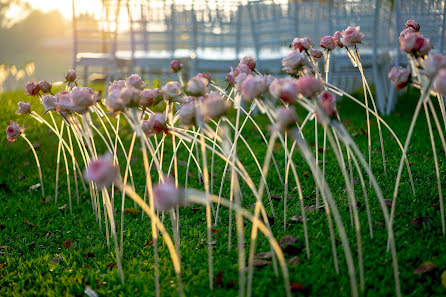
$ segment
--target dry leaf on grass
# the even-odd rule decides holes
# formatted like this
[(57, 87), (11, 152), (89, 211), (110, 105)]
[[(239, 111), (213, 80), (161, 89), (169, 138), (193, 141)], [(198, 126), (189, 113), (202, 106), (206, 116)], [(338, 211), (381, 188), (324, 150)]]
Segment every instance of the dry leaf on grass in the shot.
[(437, 267), (435, 264), (430, 261), (427, 261), (418, 266), (414, 272), (414, 274), (421, 275), (425, 273), (429, 272), (433, 270)]

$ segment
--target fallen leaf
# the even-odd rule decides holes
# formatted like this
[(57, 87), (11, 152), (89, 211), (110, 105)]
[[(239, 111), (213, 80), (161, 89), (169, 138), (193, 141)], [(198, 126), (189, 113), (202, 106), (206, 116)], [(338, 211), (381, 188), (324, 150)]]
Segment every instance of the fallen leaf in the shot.
[(254, 255), (254, 259), (268, 259), (272, 258), (272, 253), (270, 250), (269, 252), (265, 252), (259, 253)]
[(297, 282), (294, 282), (290, 284), (290, 287), (291, 291), (295, 292), (298, 291), (302, 291), (304, 287), (303, 286), (303, 285)]
[(50, 201), (51, 200), (51, 196), (47, 196), (41, 199), (42, 204), (43, 203), (46, 203)]
[(152, 240), (148, 240), (144, 245), (144, 247), (151, 246), (153, 246), (153, 241)]
[(67, 239), (63, 241), (62, 246), (66, 249), (71, 249), (74, 245), (73, 241), (72, 243), (71, 240), (72, 239), (68, 238)]
[(312, 177), (309, 175), (311, 174), (309, 174), (306, 172), (304, 172), (303, 175), (308, 178)]
[(125, 214), (137, 214), (141, 212), (139, 209), (133, 208), (125, 208), (124, 211)]
[(86, 286), (84, 290), (84, 293), (89, 297), (98, 297), (98, 295), (90, 286)]
[[(290, 221), (293, 222), (299, 222), (303, 223), (304, 221), (303, 217), (301, 216), (294, 216), (290, 218)], [(308, 221), (309, 218), (307, 217), (305, 217), (305, 221)]]
[(414, 272), (414, 274), (421, 275), (425, 273), (429, 272), (433, 270), (437, 267), (435, 264), (430, 261), (427, 261), (418, 266)]
[(7, 262), (3, 262), (5, 263), (0, 263), (0, 270), (4, 267), (8, 266), (7, 265)]
[(28, 188), (31, 190), (35, 190), (39, 189), (41, 185), (40, 184), (39, 182), (38, 184), (32, 185)]
[(388, 199), (385, 199), (384, 202), (386, 206), (391, 207), (392, 205), (392, 200)]
[(65, 210), (67, 208), (67, 204), (65, 204), (59, 207), (57, 208), (60, 210)]
[(111, 271), (117, 264), (113, 262), (112, 262), (108, 264), (106, 269), (109, 271)]
[(298, 238), (294, 236), (290, 235), (284, 235), (280, 240), (280, 246), (283, 248), (293, 244), (297, 242)]
[(423, 226), (423, 224), (427, 226), (427, 227), (430, 226), (430, 222), (429, 217), (419, 217), (411, 220), (410, 224), (416, 228), (421, 229)]
[(51, 232), (47, 232), (45, 235), (46, 239), (47, 237), (48, 239), (51, 234)]
[(24, 217), (23, 221), (24, 223), (30, 226), (32, 227), (30, 228), (34, 228), (37, 226), (26, 219)]
[[(277, 201), (279, 201), (283, 199), (285, 197), (282, 195), (275, 195), (271, 196), (271, 199)], [(289, 194), (287, 194), (287, 198), (288, 197), (287, 199), (290, 199), (294, 198)]]
[(316, 210), (324, 210), (324, 206), (323, 205), (318, 207), (315, 206), (317, 205), (312, 205), (310, 206), (305, 206), (304, 209), (308, 211), (310, 213), (314, 212)]
[(300, 258), (297, 256), (294, 257), (289, 260), (289, 265), (292, 266), (296, 266), (300, 264), (301, 262)]
[(268, 265), (271, 264), (271, 261), (260, 259), (254, 259), (253, 262), (253, 266), (256, 267), (263, 267)]

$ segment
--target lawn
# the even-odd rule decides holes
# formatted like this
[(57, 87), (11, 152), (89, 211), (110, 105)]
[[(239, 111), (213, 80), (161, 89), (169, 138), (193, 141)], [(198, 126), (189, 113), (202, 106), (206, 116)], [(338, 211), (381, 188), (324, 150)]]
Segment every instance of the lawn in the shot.
[[(30, 186), (38, 183), (39, 179), (32, 153), (22, 138), (13, 143), (8, 143), (4, 135), (0, 151), (0, 296), (84, 296), (84, 289), (88, 285), (101, 296), (139, 296), (154, 295), (154, 272), (150, 222), (146, 216), (142, 218), (140, 213), (130, 213), (125, 216), (124, 250), (123, 265), (126, 281), (122, 286), (117, 268), (113, 245), (107, 246), (104, 226), (100, 228), (94, 215), (88, 193), (82, 193), (79, 205), (72, 188), (73, 214), (69, 215), (65, 173), (62, 165), (58, 202), (54, 202), (57, 137), (30, 117), (15, 114), (17, 101), (31, 101), (33, 109), (42, 115), (42, 109), (37, 98), (25, 98), (23, 91), (3, 93), (0, 100), (0, 122), (6, 127), (10, 119), (26, 125), (26, 136), (35, 144), (42, 166), (46, 194), (51, 196), (49, 201), (42, 201), (40, 189), (31, 191)], [(400, 189), (394, 225), (402, 292), (404, 296), (446, 296), (446, 281), (442, 286), (441, 275), (446, 269), (446, 251), (445, 238), (442, 232), (434, 165), (426, 121), (422, 113), (415, 128), (409, 154), (417, 194), (413, 197), (405, 171)], [(272, 231), (278, 241), (287, 234), (298, 238), (294, 249), (285, 253), (294, 295), (301, 296), (347, 296), (351, 294), (349, 279), (340, 240), (338, 246), (340, 273), (336, 274), (333, 263), (326, 217), (324, 211), (307, 208), (311, 258), (306, 258), (303, 225), (291, 217), (301, 215), (295, 183), (289, 183), (291, 199), (288, 204), (287, 229), (283, 228), (283, 199), (273, 200), (277, 217), (272, 221)], [(234, 223), (232, 246), (228, 252), (228, 209), (223, 209), (214, 230), (214, 263), (215, 289), (210, 291), (208, 285), (206, 227), (205, 207), (192, 206), (180, 210), (180, 222), (182, 274), (186, 296), (236, 296), (238, 291), (237, 248)], [(381, 210), (373, 191), (369, 191), (373, 222), (374, 238), (369, 235), (365, 205), (361, 193), (361, 185), (358, 181), (354, 187), (358, 196), (365, 271), (365, 296), (394, 296), (394, 285), (391, 256), (386, 251), (387, 235)], [(391, 199), (401, 152), (388, 131), (384, 131), (384, 137), (388, 169), (386, 175), (383, 170), (376, 122), (372, 122), (373, 170), (386, 199)], [(353, 228), (350, 223), (345, 185), (332, 152), (328, 150), (326, 176), (338, 204), (349, 235), (352, 250), (356, 250)], [(363, 110), (346, 98), (337, 106), (342, 120), (363, 153), (367, 153), (366, 116)], [(384, 118), (404, 143), (418, 96), (416, 89), (400, 96), (396, 112)], [(255, 267), (253, 296), (284, 296), (282, 276), (275, 276), (272, 263), (261, 267)], [(176, 295), (176, 279), (166, 246), (160, 241), (160, 267), (161, 295), (168, 296)], [(299, 154), (295, 153), (294, 158), (303, 188), (306, 206), (315, 205), (315, 187), (309, 169)], [(263, 160), (266, 149), (257, 131), (249, 123), (242, 133), (253, 147), (259, 159)], [(144, 172), (140, 151), (135, 149), (132, 167), (134, 171), (136, 190), (142, 195), (144, 191)], [(259, 180), (258, 170), (247, 151), (240, 144), (239, 157), (255, 181)], [(283, 187), (272, 169), (268, 177), (268, 185), (272, 195), (283, 195)], [(246, 186), (242, 186), (243, 206), (252, 212), (255, 200)], [(179, 180), (184, 182), (187, 152), (179, 151)], [(123, 140), (127, 148), (132, 134), (128, 124), (121, 120)], [(278, 144), (273, 153), (281, 169), (285, 167), (283, 149)], [(429, 261), (437, 266), (426, 273), (414, 273), (418, 266)], [(266, 237), (260, 236), (256, 252), (268, 252), (269, 246)], [(304, 131), (307, 141), (314, 146), (313, 126), (310, 122)], [(202, 189), (195, 169), (189, 176), (190, 186)], [(215, 185), (219, 186), (223, 164), (220, 160), (216, 165)], [(439, 159), (442, 178), (446, 172), (444, 150), (440, 152)], [(165, 169), (169, 166), (170, 143), (166, 141)], [(251, 224), (245, 223), (245, 233), (248, 244)], [(120, 197), (114, 203), (118, 209), (116, 217), (120, 222)], [(222, 196), (228, 198), (229, 178)], [(163, 220), (169, 231), (170, 221), (167, 215)], [(127, 201), (126, 207), (131, 211), (134, 202)], [(260, 114), (257, 119), (262, 124), (266, 123)], [(99, 146), (98, 151), (105, 152), (105, 146)], [(442, 148), (437, 140), (437, 153)], [(267, 206), (271, 218), (271, 209)]]

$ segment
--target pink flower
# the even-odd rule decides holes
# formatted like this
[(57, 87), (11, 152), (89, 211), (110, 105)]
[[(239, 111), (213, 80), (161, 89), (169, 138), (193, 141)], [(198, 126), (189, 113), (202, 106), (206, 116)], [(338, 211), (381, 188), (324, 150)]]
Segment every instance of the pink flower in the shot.
[(145, 133), (147, 137), (150, 137), (156, 134), (163, 132), (167, 134), (168, 132), (168, 128), (167, 130), (165, 115), (161, 113), (155, 113), (150, 116), (149, 120), (143, 121), (142, 125), (142, 129), (144, 133)]
[(360, 26), (354, 27), (349, 26), (348, 28), (343, 31), (341, 39), (342, 44), (346, 45), (347, 46), (352, 46), (358, 44), (356, 43), (361, 43), (361, 41), (364, 37), (364, 33), (363, 35), (360, 31)]
[(108, 92), (111, 93), (112, 91), (117, 89), (120, 90), (126, 86), (126, 82), (123, 80), (117, 80), (119, 81), (115, 81), (111, 84), (110, 85), (108, 89)]
[(417, 32), (407, 32), (407, 33), (399, 38), (400, 45), (400, 49), (405, 52), (410, 54), (411, 53), (415, 53), (421, 49), (423, 47), (425, 40), (421, 34)]
[(40, 89), (43, 93), (47, 93), (51, 92), (52, 86), (50, 82), (49, 84), (49, 82), (45, 80), (41, 80), (38, 84), (38, 85)]
[(200, 96), (205, 94), (207, 91), (207, 86), (209, 82), (206, 78), (195, 76), (190, 79), (187, 84), (187, 92), (192, 95), (196, 96)]
[(269, 89), (269, 91), (272, 96), (278, 99), (280, 99), (289, 104), (293, 104), (298, 99), (299, 91), (297, 80), (293, 79), (292, 80), (288, 79), (276, 79), (270, 84)]
[(323, 84), (321, 80), (314, 77), (315, 76), (309, 75), (307, 75), (297, 80), (297, 84), (299, 91), (304, 97), (309, 98), (310, 98), (316, 95), (320, 92), (321, 92), (323, 88)]
[(172, 60), (170, 63), (170, 70), (172, 73), (176, 73), (182, 70), (183, 69), (183, 65), (177, 60)]
[(18, 137), (25, 129), (18, 124), (18, 123), (11, 121), (10, 120), (10, 125), (7, 127), (6, 132), (7, 136), (7, 140), (11, 142), (14, 142)]
[(152, 90), (148, 89), (142, 90), (139, 95), (140, 97), (139, 101), (139, 105), (140, 105), (144, 107), (148, 107), (152, 106), (156, 104), (160, 101), (162, 100), (162, 94), (160, 90), (156, 88)]
[(141, 90), (143, 87), (144, 89), (145, 84), (142, 80), (140, 76), (136, 74), (132, 74), (131, 76), (126, 79), (126, 84), (127, 86), (131, 86), (135, 88)]
[(251, 57), (245, 57), (241, 59), (240, 64), (244, 64), (244, 65), (248, 66), (248, 67), (252, 72), (255, 69), (256, 65), (256, 63), (255, 58)]
[(325, 36), (321, 39), (320, 44), (320, 46), (325, 49), (329, 50), (333, 50), (336, 47), (335, 40), (332, 36)]
[(231, 85), (234, 85), (235, 83), (235, 78), (236, 76), (234, 72), (235, 69), (231, 67), (231, 71), (230, 72), (226, 74), (226, 78), (227, 82)]
[(309, 53), (313, 58), (318, 59), (322, 57), (323, 56), (323, 52), (317, 49), (311, 49), (308, 51)]
[(405, 24), (406, 26), (406, 28), (411, 28), (416, 31), (419, 31), (420, 29), (420, 25), (414, 20), (407, 20)]
[(313, 45), (310, 39), (306, 38), (294, 38), (290, 46), (291, 48), (299, 50), (299, 52), (307, 51), (313, 47)]
[(225, 100), (218, 92), (211, 92), (206, 95), (199, 98), (201, 103), (200, 105), (202, 118), (206, 120), (219, 118), (227, 112), (231, 104)]
[(76, 74), (75, 70), (71, 69), (72, 70), (68, 70), (65, 76), (66, 81), (69, 82), (74, 82), (76, 79)]
[(319, 97), (319, 101), (323, 110), (328, 117), (331, 118), (335, 116), (336, 114), (336, 98), (334, 94), (328, 91), (325, 91), (321, 93)]
[(31, 112), (31, 107), (30, 109), (31, 102), (26, 103), (22, 101), (21, 102), (17, 102), (19, 103), (17, 104), (19, 108), (16, 112), (18, 114), (27, 114)]
[(172, 99), (178, 97), (182, 92), (181, 87), (179, 83), (175, 81), (171, 81), (173, 82), (168, 82), (167, 84), (163, 86), (162, 90), (164, 98), (165, 99)]
[(400, 32), (400, 37), (404, 37), (407, 33), (412, 32), (417, 32), (411, 27), (407, 27), (407, 28)]
[(199, 73), (195, 76), (198, 77), (208, 80), (207, 81), (206, 85), (208, 85), (211, 80), (211, 77), (209, 73)]
[(423, 57), (429, 54), (429, 53), (433, 47), (432, 46), (430, 43), (430, 39), (429, 38), (425, 38), (423, 44), (423, 45), (416, 54), (417, 57)]
[(98, 159), (91, 162), (84, 171), (84, 176), (87, 181), (91, 181), (95, 183), (100, 188), (107, 187), (113, 183), (117, 177), (119, 173), (119, 168), (113, 164), (113, 158), (111, 154), (107, 154), (103, 156), (99, 156)]
[(25, 95), (31, 96), (35, 96), (39, 94), (40, 89), (39, 85), (35, 82), (28, 82), (25, 87), (26, 94)]
[(267, 82), (266, 77), (256, 76), (249, 74), (243, 81), (241, 85), (241, 93), (242, 95), (244, 100), (250, 100), (256, 98), (258, 98), (262, 93), (266, 91), (267, 87)]
[(436, 54), (430, 54), (425, 60), (425, 66), (424, 68), (427, 74), (431, 77), (435, 77), (435, 76), (438, 72), (441, 69), (446, 68), (446, 56), (438, 53)]
[(393, 84), (394, 84), (396, 89), (401, 89), (405, 87), (408, 84), (411, 74), (410, 70), (407, 68), (393, 66), (391, 70), (388, 75), (388, 77)]
[(338, 47), (342, 48), (344, 45), (341, 40), (342, 36), (342, 33), (340, 31), (336, 31), (333, 36), (333, 38), (335, 42), (335, 43)]
[(282, 59), (282, 66), (283, 66), (282, 70), (286, 71), (288, 73), (296, 73), (299, 67), (300, 68), (303, 64), (304, 66), (304, 57), (297, 51), (292, 49), (286, 57)]
[(179, 116), (179, 124), (182, 126), (192, 126), (195, 124), (196, 112), (195, 107), (195, 103), (193, 102), (188, 102), (190, 103), (183, 104), (179, 110), (178, 112)]
[(434, 90), (444, 96), (446, 96), (446, 69), (441, 69), (436, 76), (433, 83)]
[(57, 111), (62, 112), (75, 112), (81, 114), (87, 112), (90, 106), (95, 104), (99, 99), (99, 93), (95, 93), (91, 88), (81, 87), (75, 87), (70, 92), (62, 91), (57, 94), (57, 100), (56, 107)]
[(183, 195), (180, 190), (176, 188), (172, 180), (168, 178), (166, 178), (163, 183), (158, 184), (153, 187), (153, 192), (154, 206), (156, 210), (163, 211), (168, 211), (180, 205), (183, 201)]
[(297, 120), (297, 115), (294, 106), (290, 106), (286, 107), (284, 106), (280, 106), (276, 111), (276, 121), (277, 125), (281, 131), (285, 131), (286, 130), (295, 124)]
[(117, 112), (122, 110), (126, 107), (128, 103), (123, 101), (121, 98), (121, 90), (119, 89), (115, 88), (110, 92), (109, 92), (108, 96), (106, 99), (106, 105), (108, 110), (112, 112)]
[(46, 94), (41, 99), (41, 103), (44, 108), (44, 114), (48, 112), (48, 111), (55, 110), (56, 108), (56, 97), (52, 95)]
[(140, 91), (139, 89), (132, 86), (128, 86), (123, 88), (120, 90), (120, 98), (122, 101), (122, 105), (123, 103), (126, 107), (130, 107), (138, 104), (140, 100)]

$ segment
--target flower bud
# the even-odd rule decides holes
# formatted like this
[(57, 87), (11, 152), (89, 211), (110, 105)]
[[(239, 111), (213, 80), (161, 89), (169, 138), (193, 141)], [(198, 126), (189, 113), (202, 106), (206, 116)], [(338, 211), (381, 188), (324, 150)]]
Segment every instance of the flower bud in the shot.
[(38, 85), (40, 89), (44, 93), (50, 93), (52, 88), (51, 82), (50, 84), (49, 82), (45, 80), (41, 80), (38, 84)]
[(336, 31), (333, 36), (333, 38), (335, 42), (336, 46), (340, 47), (341, 49), (344, 45), (341, 40), (342, 34), (340, 31)]
[(361, 41), (364, 37), (364, 34), (360, 32), (360, 26), (354, 27), (349, 26), (349, 27), (342, 32), (342, 34), (341, 41), (343, 45), (350, 46), (356, 45), (357, 43), (361, 43)]
[(323, 88), (323, 84), (321, 80), (314, 77), (315, 76), (309, 75), (307, 75), (297, 80), (297, 84), (299, 91), (304, 97), (309, 98), (310, 98), (316, 95), (320, 92), (321, 92)]
[(22, 101), (21, 102), (17, 102), (19, 103), (17, 104), (19, 108), (16, 112), (18, 114), (29, 114), (31, 111), (31, 107), (30, 109), (31, 102), (26, 103)]
[(325, 49), (329, 50), (333, 50), (336, 46), (334, 38), (331, 36), (325, 36), (321, 39), (320, 44), (320, 46)]
[(303, 52), (303, 51), (311, 49), (313, 46), (312, 42), (310, 39), (306, 38), (294, 38), (290, 46), (291, 48), (299, 50), (299, 52)]
[(69, 82), (74, 82), (76, 79), (76, 74), (75, 70), (71, 69), (70, 71), (69, 69), (65, 76), (66, 81)]
[(244, 64), (244, 65), (248, 66), (248, 67), (252, 72), (255, 69), (256, 65), (256, 63), (255, 58), (251, 57), (245, 57), (241, 59), (240, 64)]
[(441, 69), (436, 76), (433, 83), (434, 90), (440, 94), (444, 96), (446, 96), (446, 69)]
[(406, 28), (411, 28), (416, 31), (420, 31), (420, 25), (414, 20), (407, 20), (405, 24), (406, 26)]
[(172, 180), (168, 178), (166, 178), (163, 183), (158, 184), (153, 187), (153, 194), (154, 206), (156, 210), (163, 211), (168, 211), (178, 206), (182, 203), (184, 199), (184, 195), (181, 190), (176, 188)]
[(177, 60), (172, 60), (170, 63), (170, 72), (175, 73), (176, 73), (182, 70), (183, 69), (183, 65)]
[(108, 187), (114, 182), (117, 177), (119, 173), (119, 168), (113, 164), (113, 158), (111, 154), (107, 154), (103, 156), (99, 156), (97, 160), (92, 161), (84, 171), (84, 176), (87, 181), (91, 181), (95, 183), (100, 188)]
[(144, 89), (145, 84), (142, 80), (140, 76), (136, 74), (132, 74), (131, 76), (126, 79), (126, 84), (127, 86), (131, 86), (135, 88), (141, 90), (143, 87)]
[(181, 87), (179, 83), (175, 81), (171, 81), (173, 82), (168, 82), (167, 84), (163, 86), (162, 90), (164, 98), (166, 100), (175, 98), (179, 96), (182, 92)]
[(165, 115), (161, 113), (155, 113), (150, 116), (149, 120), (143, 121), (142, 125), (142, 129), (143, 131), (146, 135), (148, 137), (154, 136), (156, 134), (163, 132), (167, 134), (168, 132), (168, 128), (167, 130)]
[(328, 91), (325, 91), (320, 94), (319, 98), (319, 102), (323, 110), (328, 117), (331, 118), (335, 117), (336, 113), (336, 98), (334, 94)]
[(10, 125), (7, 127), (6, 132), (7, 136), (7, 140), (11, 142), (14, 142), (25, 129), (22, 127), (17, 123), (12, 121), (10, 121)]
[(313, 58), (318, 59), (322, 57), (323, 56), (323, 52), (317, 49), (311, 49), (308, 51), (309, 53)]
[(209, 82), (206, 78), (195, 76), (190, 79), (187, 84), (187, 92), (190, 94), (194, 96), (200, 96), (204, 95), (207, 91), (207, 85)]
[(282, 59), (282, 66), (283, 66), (282, 70), (286, 71), (286, 72), (291, 74), (296, 73), (300, 67), (304, 65), (304, 57), (298, 51), (294, 50), (291, 50), (286, 57)]
[(44, 108), (44, 114), (45, 114), (49, 111), (57, 109), (56, 108), (56, 97), (52, 95), (48, 94), (45, 95), (41, 97), (41, 103)]
[(276, 119), (277, 127), (278, 125), (280, 131), (284, 131), (286, 130), (295, 124), (297, 120), (297, 115), (294, 106), (290, 106), (286, 107), (282, 106), (277, 109), (276, 114)]
[(202, 118), (206, 120), (219, 118), (227, 112), (231, 104), (225, 100), (218, 92), (212, 92), (200, 98), (201, 102), (200, 106), (201, 108), (201, 112)]
[(39, 94), (40, 89), (39, 85), (35, 82), (28, 82), (25, 87), (25, 91), (26, 91), (25, 95), (30, 96), (35, 96)]
[(391, 70), (388, 75), (388, 77), (393, 84), (394, 84), (396, 89), (401, 89), (405, 87), (408, 84), (411, 74), (410, 70), (408, 68), (398, 67), (394, 66)]
[(425, 60), (425, 68), (424, 66), (425, 72), (429, 75), (427, 76), (433, 77), (437, 74), (440, 69), (446, 68), (446, 56), (442, 54), (436, 53), (438, 54), (430, 54)]

